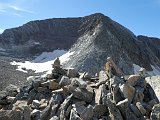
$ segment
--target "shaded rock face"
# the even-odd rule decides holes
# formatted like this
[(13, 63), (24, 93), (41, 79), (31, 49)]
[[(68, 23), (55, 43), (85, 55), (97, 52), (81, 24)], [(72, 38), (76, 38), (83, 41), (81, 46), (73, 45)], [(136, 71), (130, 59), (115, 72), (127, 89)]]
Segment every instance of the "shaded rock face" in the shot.
[(150, 48), (153, 52), (153, 54), (155, 54), (157, 58), (160, 58), (160, 39), (151, 37), (143, 36), (138, 36), (137, 38), (142, 42), (144, 43), (145, 47)]
[[(32, 21), (17, 28), (9, 29), (4, 31), (4, 32), (0, 37), (0, 46), (2, 46), (10, 53), (15, 54), (15, 53), (22, 57), (27, 56), (31, 56), (44, 51), (52, 51), (55, 49), (66, 49), (66, 50), (70, 48), (72, 44), (76, 41), (79, 35), (78, 34), (78, 29), (80, 25), (80, 23), (79, 19), (73, 18), (70, 19), (50, 19), (38, 21)], [(24, 55), (23, 53), (25, 52), (26, 54)], [(61, 43), (66, 43), (64, 44)]]
[(6, 49), (6, 53), (5, 51), (0, 52), (3, 55), (7, 53), (10, 55), (18, 57), (32, 57), (45, 51), (52, 51), (56, 49), (61, 49), (68, 50), (74, 52), (70, 59), (63, 67), (72, 67), (77, 69), (80, 71), (86, 71), (93, 74), (98, 73), (103, 67), (106, 61), (107, 57), (111, 56), (119, 68), (120, 67), (124, 73), (130, 74), (134, 72), (133, 69), (133, 63), (145, 68), (148, 70), (152, 70), (150, 64), (160, 65), (159, 54), (159, 39), (153, 40), (155, 42), (152, 42), (152, 38), (142, 37), (141, 36), (137, 37), (130, 31), (126, 28), (114, 21), (100, 13), (96, 13), (89, 16), (82, 17), (76, 18), (58, 18), (43, 20), (32, 21), (17, 28), (9, 29), (4, 31), (0, 36), (0, 47)]

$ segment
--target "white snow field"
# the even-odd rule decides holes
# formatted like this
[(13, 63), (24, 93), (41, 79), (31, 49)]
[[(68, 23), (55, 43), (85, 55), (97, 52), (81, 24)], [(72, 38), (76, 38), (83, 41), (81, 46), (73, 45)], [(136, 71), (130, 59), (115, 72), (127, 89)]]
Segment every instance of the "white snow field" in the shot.
[(62, 64), (69, 60), (69, 57), (75, 52), (68, 52), (64, 50), (55, 50), (52, 52), (44, 52), (40, 55), (38, 56), (32, 61), (18, 62), (14, 61), (9, 64), (13, 65), (17, 65), (18, 67), (19, 68), (15, 69), (23, 72), (27, 72), (27, 70), (32, 70), (36, 72), (34, 73), (46, 72), (47, 74), (51, 73), (52, 67), (52, 65), (54, 61), (58, 56), (61, 62), (61, 64)]

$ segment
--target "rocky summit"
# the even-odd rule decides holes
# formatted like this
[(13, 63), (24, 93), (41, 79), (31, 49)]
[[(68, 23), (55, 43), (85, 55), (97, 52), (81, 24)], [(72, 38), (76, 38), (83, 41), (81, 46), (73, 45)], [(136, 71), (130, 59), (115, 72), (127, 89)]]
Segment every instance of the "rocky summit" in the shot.
[(28, 78), (26, 82), (23, 87), (19, 88), (13, 85), (10, 85), (0, 92), (0, 119), (11, 120), (160, 120), (159, 112), (160, 108), (160, 104), (158, 99), (153, 89), (149, 83), (145, 78), (143, 71), (136, 75), (123, 75), (121, 69), (114, 63), (113, 59), (109, 57), (105, 67), (105, 71), (101, 70), (97, 76), (91, 76), (85, 73), (76, 72), (78, 71), (72, 68), (64, 69), (61, 67), (59, 59), (57, 59), (52, 66), (53, 68), (52, 73), (47, 75), (44, 77), (36, 76)]
[[(0, 36), (0, 84), (0, 120), (6, 119), (7, 120), (160, 120), (160, 93), (160, 76), (151, 76), (160, 74), (160, 39), (141, 35), (137, 36), (128, 29), (104, 15), (99, 13), (98, 13), (87, 16), (76, 18), (57, 18), (33, 21), (27, 23), (19, 27), (5, 30)], [(26, 67), (31, 66), (40, 70), (38, 71)], [(25, 66), (20, 66), (25, 64)], [(49, 74), (47, 73), (51, 70)]]

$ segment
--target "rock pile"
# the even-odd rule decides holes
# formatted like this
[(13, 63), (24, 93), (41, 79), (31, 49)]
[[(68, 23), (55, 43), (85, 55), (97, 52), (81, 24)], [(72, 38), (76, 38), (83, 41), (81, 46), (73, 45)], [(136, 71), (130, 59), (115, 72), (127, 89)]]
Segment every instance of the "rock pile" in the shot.
[(57, 59), (55, 63), (51, 66), (53, 67), (52, 73), (43, 78), (38, 76), (28, 78), (26, 83), (23, 87), (19, 89), (13, 85), (8, 86), (5, 90), (0, 92), (0, 120), (59, 120), (148, 120), (146, 119), (156, 120), (160, 119), (159, 113), (160, 107), (159, 101), (156, 96), (151, 86), (147, 83), (142, 75), (137, 75), (123, 76), (120, 71), (110, 58), (111, 62), (105, 65), (111, 67), (106, 70), (114, 70), (112, 71), (100, 71), (98, 76), (91, 76), (86, 73), (78, 73), (74, 68), (65, 69), (61, 68), (59, 59)]

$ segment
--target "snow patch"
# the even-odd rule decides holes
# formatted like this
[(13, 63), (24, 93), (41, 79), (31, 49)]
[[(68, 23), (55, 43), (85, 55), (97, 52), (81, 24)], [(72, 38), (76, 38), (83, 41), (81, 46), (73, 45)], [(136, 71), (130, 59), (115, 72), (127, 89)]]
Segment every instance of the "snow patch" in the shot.
[[(60, 57), (59, 58), (61, 62), (61, 64), (63, 64), (69, 60), (69, 57), (75, 52), (69, 52), (65, 53), (67, 52), (63, 50), (57, 50), (52, 52), (56, 54), (53, 54), (49, 52), (49, 54), (47, 54), (47, 51), (45, 54), (43, 53), (34, 60), (30, 62), (31, 61), (20, 62), (16, 62), (14, 61), (9, 64), (13, 65), (17, 65), (19, 67), (16, 70), (24, 72), (27, 72), (27, 70), (31, 70), (35, 71), (35, 73), (45, 72), (47, 74), (51, 73), (52, 69), (52, 65), (54, 62), (56, 57)], [(50, 56), (51, 54), (52, 56), (52, 57)], [(63, 55), (61, 54), (64, 53)], [(55, 59), (50, 59), (53, 58)], [(23, 69), (25, 68), (26, 70)], [(47, 60), (49, 61), (46, 61)]]
[(49, 61), (53, 60), (57, 57), (59, 57), (68, 52), (64, 50), (55, 50), (52, 52), (44, 52), (33, 60), (33, 62), (40, 63)]

